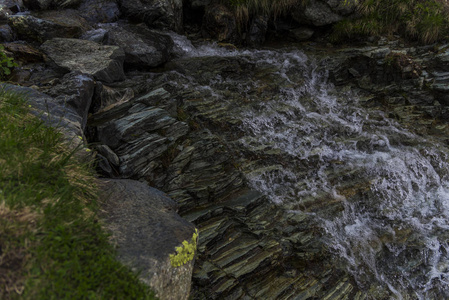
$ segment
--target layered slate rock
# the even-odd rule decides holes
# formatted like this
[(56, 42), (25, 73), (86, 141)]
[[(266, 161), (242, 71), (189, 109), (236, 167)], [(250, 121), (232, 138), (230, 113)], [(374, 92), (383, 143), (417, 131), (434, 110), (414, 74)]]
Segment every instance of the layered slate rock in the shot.
[(134, 22), (144, 22), (149, 28), (166, 29), (170, 29), (178, 32), (182, 32), (183, 20), (183, 14), (182, 10), (183, 6), (182, 0), (120, 0), (120, 6), (122, 11), (127, 18)]
[(8, 23), (16, 34), (21, 39), (42, 43), (49, 39), (58, 37), (63, 38), (78, 38), (86, 31), (90, 29), (90, 27), (86, 20), (81, 17), (73, 10), (64, 10), (60, 11), (48, 11), (35, 14), (19, 14), (13, 15), (8, 18)]
[(150, 178), (156, 169), (162, 168), (163, 160), (163, 156), (168, 155), (169, 149), (176, 149), (177, 145), (177, 140), (185, 136), (189, 130), (188, 125), (173, 118), (169, 114), (166, 110), (153, 106), (146, 101), (150, 96), (137, 99), (137, 101), (129, 101), (93, 115), (90, 119), (90, 126), (96, 126), (96, 132), (100, 143), (109, 146), (116, 153), (119, 158), (120, 162), (119, 170), (120, 176), (127, 178)]
[(154, 67), (162, 64), (168, 61), (171, 57), (174, 43), (169, 35), (150, 30), (143, 26), (126, 25), (122, 24), (118, 26), (103, 26), (102, 28), (107, 30), (105, 44), (119, 46), (125, 51), (125, 67), (136, 68)]
[(55, 100), (63, 105), (67, 105), (73, 108), (80, 117), (81, 115), (81, 127), (84, 131), (86, 125), (88, 112), (91, 106), (92, 100), (94, 93), (95, 83), (92, 77), (81, 73), (77, 71), (66, 74), (59, 83), (46, 92), (48, 94), (52, 96)]
[(102, 180), (101, 187), (103, 195), (102, 214), (106, 227), (111, 233), (112, 242), (118, 247), (118, 259), (123, 263), (131, 267), (134, 271), (139, 272), (140, 279), (154, 289), (159, 299), (176, 300), (189, 299), (190, 286), (194, 260), (192, 260), (181, 266), (175, 267), (171, 264), (170, 255), (176, 253), (175, 248), (182, 246), (183, 241), (190, 242), (195, 231), (195, 227), (177, 214), (175, 202), (159, 191), (141, 182), (130, 180)]
[(126, 79), (123, 69), (123, 63), (125, 55), (122, 49), (116, 46), (105, 46), (91, 41), (74, 39), (55, 38), (44, 43), (41, 48), (55, 64), (58, 67), (67, 71), (79, 71), (83, 73), (91, 75), (97, 80), (107, 82), (112, 82)]

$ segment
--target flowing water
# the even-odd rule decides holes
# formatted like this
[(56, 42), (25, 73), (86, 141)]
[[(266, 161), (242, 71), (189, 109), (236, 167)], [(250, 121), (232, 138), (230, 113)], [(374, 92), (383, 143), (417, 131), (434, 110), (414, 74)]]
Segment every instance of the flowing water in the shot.
[[(242, 122), (240, 128), (245, 134), (235, 142), (241, 147), (257, 152), (271, 153), (271, 158), (280, 161), (258, 162), (244, 172), (251, 187), (266, 194), (272, 201), (290, 211), (310, 214), (317, 220), (324, 232), (324, 240), (337, 261), (352, 274), (360, 289), (367, 291), (374, 280), (389, 289), (391, 297), (402, 299), (443, 299), (449, 297), (449, 180), (448, 149), (431, 138), (419, 136), (387, 117), (383, 112), (366, 108), (355, 93), (336, 90), (327, 80), (327, 72), (299, 50), (275, 50), (231, 51), (208, 45), (196, 48), (182, 40), (178, 40), (179, 51), (190, 57), (221, 56), (234, 56), (270, 71), (271, 78), (278, 78), (282, 85), (277, 87), (277, 93), (268, 99), (255, 99), (254, 90), (268, 84), (263, 78), (234, 82), (218, 75), (197, 87), (213, 89), (223, 81), (238, 87), (241, 98), (250, 99), (252, 103), (239, 111)], [(226, 97), (211, 91), (211, 97)]]

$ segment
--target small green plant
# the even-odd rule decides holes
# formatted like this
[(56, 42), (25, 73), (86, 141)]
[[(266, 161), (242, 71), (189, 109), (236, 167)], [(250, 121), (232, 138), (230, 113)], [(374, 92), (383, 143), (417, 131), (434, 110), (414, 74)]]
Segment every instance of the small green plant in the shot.
[(3, 45), (0, 45), (0, 79), (4, 81), (7, 77), (7, 76), (11, 74), (11, 69), (18, 66), (16, 62), (14, 62), (14, 59), (8, 56)]
[(196, 252), (197, 246), (198, 235), (198, 231), (196, 228), (195, 231), (193, 235), (190, 244), (187, 240), (182, 242), (182, 246), (178, 247), (175, 248), (175, 249), (177, 253), (175, 254), (170, 254), (170, 261), (172, 266), (174, 267), (178, 267), (183, 265), (193, 260)]

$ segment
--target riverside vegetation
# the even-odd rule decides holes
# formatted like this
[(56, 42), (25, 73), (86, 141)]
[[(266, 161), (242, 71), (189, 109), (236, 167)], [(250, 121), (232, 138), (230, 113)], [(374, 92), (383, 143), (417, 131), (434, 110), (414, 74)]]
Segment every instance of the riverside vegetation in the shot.
[(23, 96), (1, 90), (0, 97), (0, 196), (0, 299), (7, 299), (154, 299), (148, 287), (140, 282), (135, 274), (115, 260), (115, 253), (97, 219), (97, 193), (94, 176), (89, 162), (80, 163), (79, 159), (75, 157), (77, 149), (70, 151), (62, 141), (62, 134), (55, 129), (45, 126), (41, 120), (31, 114), (28, 106)]

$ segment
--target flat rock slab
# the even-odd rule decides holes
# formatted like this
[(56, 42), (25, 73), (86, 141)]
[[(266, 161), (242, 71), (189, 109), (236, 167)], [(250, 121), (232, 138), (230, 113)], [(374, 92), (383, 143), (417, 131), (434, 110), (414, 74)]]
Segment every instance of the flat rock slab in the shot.
[(60, 38), (55, 38), (45, 42), (41, 48), (56, 65), (61, 68), (68, 71), (79, 71), (83, 73), (91, 75), (97, 80), (110, 83), (116, 81), (124, 80), (125, 76), (123, 68), (123, 63), (125, 55), (122, 49), (116, 46), (105, 46), (91, 41), (74, 39)]
[(173, 267), (170, 262), (169, 255), (175, 253), (175, 247), (180, 247), (183, 241), (191, 241), (195, 229), (193, 225), (182, 218), (176, 212), (176, 203), (161, 192), (150, 187), (145, 183), (127, 179), (117, 180), (108, 179), (101, 182), (101, 187), (103, 194), (102, 214), (106, 228), (112, 233), (112, 239), (118, 248), (118, 259), (123, 263), (140, 272), (140, 279), (152, 287), (160, 299), (188, 299), (190, 289), (193, 266), (193, 260), (179, 267)]

